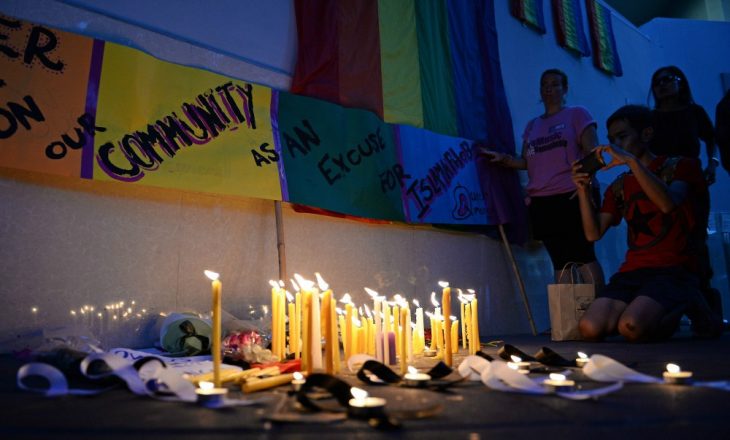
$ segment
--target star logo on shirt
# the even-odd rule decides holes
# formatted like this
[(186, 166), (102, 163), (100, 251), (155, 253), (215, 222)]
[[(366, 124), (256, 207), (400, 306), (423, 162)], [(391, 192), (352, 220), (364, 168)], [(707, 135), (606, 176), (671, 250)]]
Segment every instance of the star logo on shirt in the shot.
[(635, 204), (629, 225), (635, 240), (638, 238), (639, 234), (643, 234), (652, 237), (656, 237), (656, 235), (649, 225), (650, 221), (656, 216), (656, 212), (642, 213), (637, 203)]

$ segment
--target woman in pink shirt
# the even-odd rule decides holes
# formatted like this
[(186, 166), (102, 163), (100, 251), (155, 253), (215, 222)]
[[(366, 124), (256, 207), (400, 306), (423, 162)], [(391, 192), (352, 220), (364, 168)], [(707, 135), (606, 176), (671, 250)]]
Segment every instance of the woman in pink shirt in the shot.
[(581, 269), (584, 280), (602, 285), (604, 280), (602, 269), (596, 259), (593, 244), (587, 241), (583, 232), (578, 201), (575, 195), (576, 187), (571, 177), (573, 162), (582, 158), (597, 145), (596, 122), (583, 106), (565, 106), (565, 96), (568, 90), (567, 74), (557, 69), (548, 69), (542, 73), (540, 80), (540, 94), (545, 112), (528, 123), (523, 134), (522, 153), (520, 157), (513, 157), (507, 154), (483, 149), (480, 154), (487, 156), (491, 162), (503, 166), (527, 171), (529, 179), (526, 189), (529, 215), (534, 238), (543, 241), (552, 261), (556, 281), (570, 281), (567, 271), (560, 280), (561, 269), (569, 262), (584, 264)]

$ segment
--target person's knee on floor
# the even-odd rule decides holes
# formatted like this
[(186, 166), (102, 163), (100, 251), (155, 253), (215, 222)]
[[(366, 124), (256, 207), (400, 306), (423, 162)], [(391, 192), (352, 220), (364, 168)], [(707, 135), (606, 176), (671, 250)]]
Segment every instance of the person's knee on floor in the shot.
[(585, 340), (592, 341), (599, 341), (603, 339), (606, 335), (603, 326), (599, 323), (583, 316), (579, 322), (579, 330), (581, 335)]

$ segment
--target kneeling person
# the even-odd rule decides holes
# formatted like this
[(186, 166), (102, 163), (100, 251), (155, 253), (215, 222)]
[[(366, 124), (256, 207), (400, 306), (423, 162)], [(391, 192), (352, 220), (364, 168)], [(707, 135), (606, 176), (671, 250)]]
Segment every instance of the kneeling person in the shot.
[(618, 225), (622, 218), (626, 220), (628, 232), (628, 249), (624, 263), (582, 317), (579, 327), (583, 338), (590, 340), (598, 340), (618, 332), (630, 341), (646, 341), (670, 337), (678, 327), (680, 319), (690, 304), (705, 303), (699, 290), (699, 279), (690, 271), (694, 263), (692, 254), (688, 248), (688, 238), (695, 223), (697, 208), (695, 204), (705, 184), (700, 164), (698, 160), (654, 155), (647, 149), (653, 133), (650, 109), (632, 105), (621, 108), (608, 118), (607, 125), (611, 145), (597, 147), (598, 151), (611, 157), (606, 168), (622, 165), (628, 166), (628, 171), (618, 177), (606, 190), (601, 208), (597, 210), (592, 203), (590, 195), (591, 176), (581, 171), (580, 163), (573, 166), (573, 179), (577, 186), (584, 232), (588, 241), (598, 241), (609, 227)]

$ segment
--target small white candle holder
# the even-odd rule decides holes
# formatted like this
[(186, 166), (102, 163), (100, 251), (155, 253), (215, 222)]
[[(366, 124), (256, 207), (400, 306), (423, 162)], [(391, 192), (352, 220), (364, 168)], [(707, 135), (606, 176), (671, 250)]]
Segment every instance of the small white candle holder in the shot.
[(403, 376), (405, 386), (412, 387), (421, 388), (426, 386), (431, 379), (431, 376), (425, 373), (417, 372), (419, 371), (415, 368), (409, 365), (408, 369), (408, 373)]
[(663, 374), (664, 382), (670, 384), (685, 385), (691, 383), (693, 373), (690, 371), (682, 371), (678, 365), (672, 363), (666, 364), (666, 370)]
[(376, 418), (384, 416), (384, 411), (386, 403), (385, 399), (377, 397), (370, 397), (366, 391), (356, 387), (351, 387), (351, 393), (353, 398), (349, 400), (348, 413), (351, 417), (365, 419)]
[(294, 392), (298, 392), (304, 384), (306, 381), (303, 374), (299, 372), (295, 372), (294, 374), (293, 372), (293, 380), (291, 381), (292, 389)]
[(197, 404), (204, 407), (211, 408), (216, 408), (223, 405), (229, 389), (223, 388), (216, 388), (212, 382), (203, 381), (199, 383), (199, 387), (195, 390), (197, 398)]
[(522, 374), (528, 374), (530, 370), (530, 362), (523, 361), (519, 356), (511, 355), (512, 362), (507, 363), (508, 367), (512, 369), (517, 371)]
[(589, 358), (586, 354), (582, 352), (577, 352), (578, 356), (575, 360), (577, 367), (582, 368), (588, 363), (590, 359)]
[(565, 375), (556, 373), (550, 373), (549, 378), (544, 380), (543, 383), (550, 391), (555, 392), (568, 392), (573, 390), (575, 386), (575, 382), (572, 380), (566, 379)]

